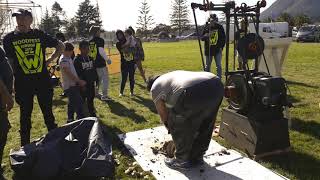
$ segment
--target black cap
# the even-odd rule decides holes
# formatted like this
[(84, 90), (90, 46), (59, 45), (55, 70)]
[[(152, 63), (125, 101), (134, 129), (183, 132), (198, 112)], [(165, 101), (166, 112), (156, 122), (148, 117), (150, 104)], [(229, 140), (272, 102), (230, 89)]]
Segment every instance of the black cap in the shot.
[(32, 13), (29, 11), (25, 9), (19, 9), (11, 15), (13, 16), (11, 17), (22, 16), (28, 16), (32, 17)]
[(218, 18), (216, 14), (210, 14), (210, 20), (216, 21), (217, 23), (218, 19)]

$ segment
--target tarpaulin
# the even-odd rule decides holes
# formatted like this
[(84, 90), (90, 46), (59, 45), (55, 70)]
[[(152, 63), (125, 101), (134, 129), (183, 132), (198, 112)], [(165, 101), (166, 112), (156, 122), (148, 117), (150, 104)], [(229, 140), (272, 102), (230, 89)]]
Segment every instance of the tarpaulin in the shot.
[(23, 177), (23, 179), (62, 179), (74, 177), (112, 177), (114, 173), (114, 162), (112, 158), (112, 146), (106, 135), (99, 121), (95, 118), (86, 118), (81, 120), (75, 121), (53, 130), (43, 137), (36, 141), (23, 147), (16, 151), (11, 150), (10, 155), (10, 161), (12, 169), (18, 177)]

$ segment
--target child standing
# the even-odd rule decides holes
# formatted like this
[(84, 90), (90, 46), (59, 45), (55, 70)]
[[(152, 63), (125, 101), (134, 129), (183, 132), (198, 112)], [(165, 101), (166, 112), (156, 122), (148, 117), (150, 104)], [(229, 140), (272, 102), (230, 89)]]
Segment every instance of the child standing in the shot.
[(92, 58), (89, 57), (89, 42), (87, 41), (81, 41), (79, 45), (80, 50), (80, 54), (76, 56), (75, 60), (74, 61), (74, 65), (79, 77), (86, 82), (85, 90), (84, 88), (82, 91), (82, 96), (87, 105), (90, 117), (96, 117), (95, 109), (94, 107), (95, 87), (95, 83), (98, 79), (96, 69), (94, 66), (94, 62)]
[(74, 119), (74, 113), (75, 111), (77, 115), (77, 119), (85, 118), (83, 107), (83, 100), (80, 93), (80, 87), (84, 87), (86, 84), (86, 82), (80, 79), (78, 76), (73, 63), (73, 59), (71, 58), (73, 53), (74, 47), (71, 43), (66, 42), (65, 45), (65, 49), (63, 54), (61, 57), (59, 65), (60, 65), (61, 70), (62, 86), (66, 95), (67, 95), (68, 99), (68, 107), (67, 114), (68, 118), (67, 123), (72, 122)]
[(135, 39), (133, 35), (133, 33), (131, 29), (127, 29), (124, 34), (126, 39), (126, 41), (122, 46), (122, 48), (129, 48), (131, 49), (136, 47), (136, 43)]
[(124, 31), (119, 30), (116, 32), (116, 36), (118, 40), (118, 41), (116, 45), (117, 48), (120, 53), (121, 57), (121, 81), (120, 92), (119, 96), (123, 96), (123, 93), (128, 76), (129, 76), (130, 84), (130, 95), (133, 96), (134, 94), (134, 90), (135, 78), (134, 80), (135, 65), (133, 51), (129, 51), (128, 48), (124, 47), (127, 41), (123, 32)]

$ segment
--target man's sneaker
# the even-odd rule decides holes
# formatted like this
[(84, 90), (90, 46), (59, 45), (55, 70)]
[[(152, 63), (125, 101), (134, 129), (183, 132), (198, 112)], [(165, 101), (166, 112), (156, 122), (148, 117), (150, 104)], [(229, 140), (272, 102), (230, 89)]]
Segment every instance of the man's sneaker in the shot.
[(172, 169), (179, 170), (187, 170), (191, 168), (192, 166), (192, 164), (188, 161), (181, 160), (174, 158), (166, 158), (164, 161), (165, 165)]
[(134, 93), (130, 93), (130, 96), (135, 96)]
[(110, 97), (106, 96), (101, 96), (101, 100), (104, 101), (111, 101), (112, 99)]
[(121, 93), (120, 92), (119, 97), (122, 97), (124, 95)]

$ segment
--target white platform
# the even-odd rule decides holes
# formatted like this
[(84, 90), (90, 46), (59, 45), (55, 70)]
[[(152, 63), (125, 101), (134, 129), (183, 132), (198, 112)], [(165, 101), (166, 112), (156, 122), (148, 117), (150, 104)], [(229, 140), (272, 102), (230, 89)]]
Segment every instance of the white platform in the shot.
[(282, 180), (286, 178), (271, 171), (252, 160), (242, 156), (241, 154), (233, 150), (228, 150), (231, 155), (222, 154), (221, 150), (225, 148), (213, 140), (211, 141), (210, 146), (204, 158), (206, 163), (203, 165), (182, 173), (168, 168), (163, 162), (165, 156), (160, 154), (156, 155), (153, 154), (151, 147), (166, 141), (171, 140), (171, 136), (169, 135), (164, 127), (159, 127), (118, 135), (121, 140), (131, 153), (144, 171), (151, 171), (155, 178), (162, 180), (175, 179), (173, 180), (196, 179), (204, 180), (208, 179), (223, 180), (238, 180), (242, 179), (249, 180)]

